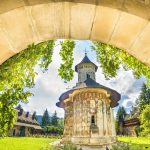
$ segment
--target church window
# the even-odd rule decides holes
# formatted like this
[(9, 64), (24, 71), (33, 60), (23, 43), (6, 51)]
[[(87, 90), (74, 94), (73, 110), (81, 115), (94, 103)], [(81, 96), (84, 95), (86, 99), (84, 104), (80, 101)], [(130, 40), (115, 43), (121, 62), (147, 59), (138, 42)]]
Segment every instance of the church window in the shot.
[(91, 120), (91, 124), (94, 124), (95, 126), (95, 117), (96, 116), (92, 115)]
[(89, 76), (91, 75), (87, 74), (87, 79), (91, 77)]

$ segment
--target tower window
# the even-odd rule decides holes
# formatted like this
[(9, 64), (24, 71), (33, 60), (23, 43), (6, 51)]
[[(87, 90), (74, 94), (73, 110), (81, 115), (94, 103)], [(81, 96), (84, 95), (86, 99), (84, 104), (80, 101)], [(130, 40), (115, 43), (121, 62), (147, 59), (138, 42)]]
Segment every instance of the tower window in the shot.
[(95, 118), (94, 114), (91, 118), (91, 124), (94, 124), (95, 126)]
[(89, 76), (91, 75), (87, 74), (87, 79), (91, 77)]

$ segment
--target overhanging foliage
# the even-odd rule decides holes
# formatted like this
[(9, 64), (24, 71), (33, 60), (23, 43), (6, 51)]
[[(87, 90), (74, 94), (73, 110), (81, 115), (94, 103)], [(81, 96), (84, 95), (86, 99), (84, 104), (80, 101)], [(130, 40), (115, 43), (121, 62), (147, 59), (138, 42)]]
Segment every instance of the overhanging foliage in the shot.
[[(5, 136), (7, 132), (13, 125), (16, 120), (15, 114), (17, 113), (14, 108), (14, 106), (18, 104), (20, 102), (27, 102), (28, 97), (34, 95), (28, 90), (33, 87), (34, 87), (35, 83), (34, 82), (35, 77), (38, 73), (34, 70), (35, 67), (38, 63), (43, 72), (48, 71), (48, 67), (51, 62), (52, 62), (52, 58), (53, 50), (55, 45), (55, 41), (47, 41), (36, 45), (34, 44), (30, 45), (27, 49), (12, 57), (5, 62), (0, 66), (0, 120), (0, 135)], [(60, 65), (62, 66), (66, 66), (59, 69), (59, 73), (62, 78), (63, 79), (67, 81), (72, 79), (73, 75), (72, 68), (73, 61), (72, 54), (74, 46), (74, 41), (67, 40), (63, 40), (65, 41), (61, 42), (62, 48), (61, 53), (60, 53), (62, 57), (64, 62)], [(67, 59), (63, 59), (65, 58), (63, 57), (67, 55), (68, 55)], [(67, 73), (66, 71), (67, 67), (68, 69)], [(69, 66), (68, 64), (69, 61)]]
[(147, 85), (150, 85), (150, 67), (146, 66), (145, 64), (141, 62), (137, 59), (126, 52), (122, 50), (111, 45), (110, 45), (103, 43), (97, 42), (93, 42), (92, 48), (96, 53), (97, 59), (99, 62), (101, 67), (104, 74), (107, 79), (114, 77), (117, 75), (117, 72), (122, 65), (125, 71), (126, 70), (132, 70), (133, 74), (134, 75), (136, 79), (138, 79), (143, 76), (145, 76), (147, 83)]

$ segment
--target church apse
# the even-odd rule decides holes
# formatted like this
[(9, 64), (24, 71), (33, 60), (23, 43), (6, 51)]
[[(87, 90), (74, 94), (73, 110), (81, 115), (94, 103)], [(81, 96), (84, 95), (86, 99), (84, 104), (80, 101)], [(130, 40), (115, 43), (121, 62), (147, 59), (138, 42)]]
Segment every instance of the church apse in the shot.
[(120, 94), (117, 92), (100, 84), (95, 81), (95, 73), (97, 70), (97, 66), (89, 60), (89, 59), (85, 54), (85, 56), (81, 62), (75, 67), (75, 69), (78, 74), (78, 82), (75, 87), (74, 87), (70, 90), (64, 93), (60, 96), (59, 101), (56, 105), (59, 107), (64, 108), (65, 114), (64, 124), (65, 124), (63, 137), (63, 141), (66, 142), (71, 142), (76, 144), (85, 145), (103, 145), (116, 142), (116, 135), (112, 108), (118, 105), (118, 101), (120, 100)]

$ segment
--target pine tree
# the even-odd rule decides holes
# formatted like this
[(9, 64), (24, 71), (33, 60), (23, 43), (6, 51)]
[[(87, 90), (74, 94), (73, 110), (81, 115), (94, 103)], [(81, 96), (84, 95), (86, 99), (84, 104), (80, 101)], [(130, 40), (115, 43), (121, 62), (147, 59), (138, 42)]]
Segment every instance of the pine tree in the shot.
[(58, 121), (57, 112), (55, 110), (55, 112), (51, 118), (51, 124), (55, 126), (58, 126)]
[(124, 107), (122, 106), (123, 107), (119, 107), (119, 109), (118, 109), (116, 117), (117, 121), (121, 122), (124, 121), (126, 115), (126, 111)]
[(141, 112), (142, 111), (148, 103), (149, 105), (150, 103), (150, 88), (147, 87), (146, 84), (143, 84), (141, 91), (141, 92), (138, 99), (137, 99), (136, 103), (138, 106)]
[(116, 121), (116, 128), (117, 134), (121, 134), (122, 136), (123, 132), (123, 121), (125, 120), (126, 112), (125, 108), (123, 107), (119, 107), (118, 112), (117, 110)]
[(43, 115), (42, 120), (42, 126), (44, 127), (48, 127), (46, 126), (50, 125), (50, 117), (47, 109), (46, 109)]

